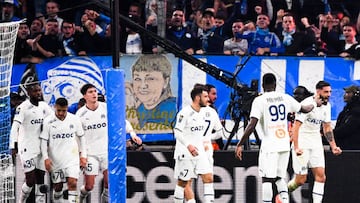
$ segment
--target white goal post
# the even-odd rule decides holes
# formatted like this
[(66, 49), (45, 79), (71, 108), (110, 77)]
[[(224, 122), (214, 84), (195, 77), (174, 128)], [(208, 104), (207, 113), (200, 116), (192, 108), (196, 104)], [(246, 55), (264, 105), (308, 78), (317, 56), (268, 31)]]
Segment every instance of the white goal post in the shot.
[(11, 154), (9, 154), (9, 137), (11, 126), (11, 116), (10, 95), (10, 91), (11, 77), (15, 47), (18, 29), (20, 24), (23, 21), (19, 21), (13, 22), (0, 23), (0, 112), (0, 155), (0, 203), (10, 203), (15, 202), (15, 186), (14, 181), (15, 177), (14, 166)]

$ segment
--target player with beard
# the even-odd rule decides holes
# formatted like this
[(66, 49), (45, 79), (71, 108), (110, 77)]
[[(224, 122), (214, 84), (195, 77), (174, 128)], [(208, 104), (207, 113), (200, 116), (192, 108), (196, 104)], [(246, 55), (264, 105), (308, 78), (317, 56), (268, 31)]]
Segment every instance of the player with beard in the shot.
[(214, 201), (213, 175), (207, 154), (206, 155), (204, 144), (204, 135), (206, 135), (210, 123), (206, 119), (205, 113), (201, 109), (206, 106), (209, 100), (207, 89), (203, 85), (199, 86), (195, 86), (191, 92), (192, 103), (178, 112), (174, 129), (174, 134), (176, 139), (176, 143), (174, 155), (175, 162), (174, 173), (174, 178), (177, 179), (177, 183), (175, 187), (174, 196), (174, 203), (183, 203), (184, 199), (184, 189), (190, 180), (200, 175), (204, 184), (204, 202), (209, 203)]
[[(10, 135), (10, 148), (14, 157), (18, 151), (25, 174), (25, 182), (22, 186), (19, 202), (26, 202), (34, 185), (35, 185), (35, 190), (36, 202), (40, 203), (45, 202), (45, 194), (40, 192), (40, 187), (44, 182), (45, 169), (43, 157), (41, 156), (40, 143), (41, 126), (45, 117), (53, 113), (51, 107), (43, 101), (43, 94), (40, 86), (38, 83), (30, 85), (26, 88), (29, 99), (27, 99), (18, 106), (15, 113)], [(16, 148), (16, 142), (18, 145), (18, 150)]]
[[(222, 131), (223, 127), (219, 118), (219, 116), (216, 110), (210, 105), (212, 104), (210, 96), (210, 92), (212, 92), (216, 91), (216, 89), (211, 91), (209, 88), (210, 87), (216, 88), (214, 86), (210, 85), (195, 84), (195, 87), (201, 86), (207, 89), (209, 96), (209, 100), (207, 106), (202, 108), (201, 109), (205, 116), (205, 121), (206, 121), (208, 125), (206, 133), (203, 137), (203, 143), (205, 151), (207, 155), (210, 166), (212, 177), (214, 173), (213, 171), (213, 167), (214, 163), (213, 154), (214, 149), (212, 144), (212, 140), (219, 138), (222, 139)], [(187, 203), (193, 203), (195, 202), (194, 195), (193, 191), (191, 187), (191, 182), (193, 181), (189, 180), (187, 184), (184, 191), (185, 193), (185, 198)], [(213, 100), (217, 93), (213, 94)]]
[(77, 201), (78, 194), (77, 187), (77, 181), (79, 177), (80, 167), (86, 167), (86, 155), (84, 133), (79, 117), (67, 112), (68, 110), (68, 101), (64, 98), (61, 97), (56, 100), (54, 108), (55, 108), (55, 113), (45, 118), (43, 124), (43, 130), (40, 136), (41, 140), (41, 149), (45, 162), (45, 168), (50, 173), (54, 191), (53, 196), (53, 203), (60, 203), (64, 201), (62, 198), (63, 194), (63, 183), (67, 182), (68, 194), (68, 202), (73, 203)]
[[(333, 154), (338, 155), (342, 153), (342, 151), (336, 144), (331, 124), (331, 106), (329, 102), (329, 99), (331, 95), (331, 87), (329, 83), (324, 81), (319, 81), (316, 85), (316, 93), (315, 97), (319, 97), (323, 101), (321, 106), (314, 108), (310, 113), (306, 114), (300, 113), (296, 114), (295, 123), (293, 127), (293, 137), (292, 135), (293, 142), (292, 153), (293, 169), (296, 176), (288, 184), (289, 192), (293, 191), (298, 187), (304, 184), (307, 178), (308, 168), (311, 168), (315, 180), (312, 193), (313, 202), (318, 203), (322, 202), (324, 191), (324, 186), (326, 178), (325, 173), (325, 165), (324, 150), (320, 130), (322, 126), (325, 137), (329, 143)], [(312, 103), (314, 97), (312, 96), (302, 101), (302, 105)]]

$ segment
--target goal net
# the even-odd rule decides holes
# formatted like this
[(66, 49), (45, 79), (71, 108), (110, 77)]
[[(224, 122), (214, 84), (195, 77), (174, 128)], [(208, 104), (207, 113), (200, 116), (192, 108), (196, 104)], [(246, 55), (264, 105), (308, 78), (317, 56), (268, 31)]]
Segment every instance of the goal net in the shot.
[(10, 94), (11, 72), (12, 74), (13, 59), (16, 40), (18, 29), (21, 22), (8, 22), (6, 23), (0, 23), (0, 112), (0, 117), (1, 121), (0, 126), (0, 202), (2, 203), (15, 202), (14, 177), (15, 176), (12, 158), (9, 152), (9, 137), (11, 126), (11, 117)]

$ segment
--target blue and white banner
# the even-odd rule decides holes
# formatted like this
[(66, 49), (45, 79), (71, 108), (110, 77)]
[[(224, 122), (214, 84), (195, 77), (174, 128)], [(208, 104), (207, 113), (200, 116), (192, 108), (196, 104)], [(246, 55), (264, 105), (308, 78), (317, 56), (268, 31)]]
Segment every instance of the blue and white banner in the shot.
[[(230, 102), (230, 97), (232, 89), (216, 79), (186, 62), (175, 57), (170, 54), (165, 55), (135, 55), (125, 55), (120, 57), (120, 68), (124, 70), (125, 75), (126, 103), (126, 118), (130, 120), (138, 134), (146, 141), (159, 141), (174, 140), (172, 133), (171, 126), (178, 109), (191, 102), (190, 91), (195, 83), (206, 83), (213, 84), (218, 89), (218, 98), (215, 104), (221, 117), (226, 118), (226, 110)], [(245, 58), (234, 56), (201, 56), (200, 59), (221, 69), (237, 75), (237, 81), (242, 84), (250, 86), (251, 80), (260, 80), (258, 89), (261, 93), (261, 78), (264, 73), (271, 72), (276, 74), (278, 80), (277, 91), (285, 92), (291, 95), (294, 88), (298, 85), (303, 85), (313, 92), (315, 91), (315, 84), (320, 80), (328, 81), (332, 86), (332, 95), (330, 101), (332, 105), (332, 120), (336, 120), (337, 116), (344, 106), (343, 97), (343, 88), (352, 84), (359, 85), (360, 75), (360, 62), (345, 59), (336, 57), (332, 58), (308, 57), (261, 57), (253, 56), (244, 64)], [(91, 83), (95, 85), (100, 93), (106, 95), (104, 75), (105, 70), (112, 67), (112, 58), (108, 56), (99, 56), (95, 57), (69, 57), (49, 59), (40, 64), (36, 64), (36, 70), (38, 78), (42, 85), (45, 100), (52, 105), (57, 97), (66, 97), (75, 108), (78, 101), (82, 96), (79, 90), (84, 83)], [(17, 91), (27, 64), (13, 65), (11, 91)]]

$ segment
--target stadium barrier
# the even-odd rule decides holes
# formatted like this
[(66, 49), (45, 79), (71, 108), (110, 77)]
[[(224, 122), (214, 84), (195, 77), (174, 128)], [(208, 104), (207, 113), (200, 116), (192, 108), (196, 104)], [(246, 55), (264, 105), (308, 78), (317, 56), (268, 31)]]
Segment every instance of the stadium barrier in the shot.
[[(172, 151), (166, 151), (158, 152), (127, 152), (127, 203), (135, 203), (160, 202), (158, 203), (172, 202), (173, 192), (176, 182), (173, 176), (173, 169), (174, 163)], [(214, 153), (214, 178), (215, 202), (220, 202), (237, 203), (241, 202), (252, 203), (261, 203), (261, 179), (258, 175), (257, 159), (258, 151), (246, 151), (243, 156), (243, 162), (235, 159), (233, 150), (230, 151), (222, 151)], [(323, 202), (328, 203), (351, 202), (360, 202), (360, 196), (358, 192), (358, 186), (360, 183), (360, 175), (358, 172), (360, 169), (360, 151), (345, 151), (341, 156), (335, 156), (330, 152), (325, 152), (326, 160), (326, 175), (327, 177)], [(300, 203), (311, 202), (311, 195), (313, 178), (309, 174), (308, 183), (299, 188), (291, 194), (291, 202), (296, 202)], [(193, 187), (196, 198), (202, 202), (203, 189), (201, 180), (194, 182)], [(289, 177), (292, 177), (292, 170), (289, 165)]]

